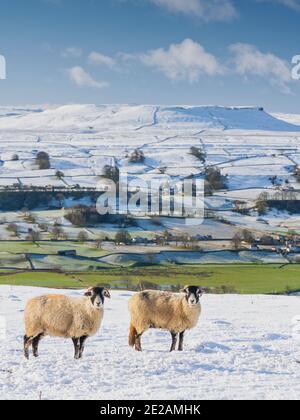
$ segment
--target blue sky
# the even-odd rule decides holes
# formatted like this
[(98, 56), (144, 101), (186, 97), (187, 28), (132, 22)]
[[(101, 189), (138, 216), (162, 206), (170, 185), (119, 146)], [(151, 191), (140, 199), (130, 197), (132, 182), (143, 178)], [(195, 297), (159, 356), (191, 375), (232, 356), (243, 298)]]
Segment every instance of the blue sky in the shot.
[(7, 64), (7, 80), (0, 80), (0, 105), (87, 103), (215, 104), (226, 105), (263, 105), (267, 110), (299, 113), (300, 80), (293, 80), (291, 76), (291, 60), (294, 55), (300, 54), (300, 0), (66, 0), (1, 0), (0, 20), (0, 54), (5, 56)]

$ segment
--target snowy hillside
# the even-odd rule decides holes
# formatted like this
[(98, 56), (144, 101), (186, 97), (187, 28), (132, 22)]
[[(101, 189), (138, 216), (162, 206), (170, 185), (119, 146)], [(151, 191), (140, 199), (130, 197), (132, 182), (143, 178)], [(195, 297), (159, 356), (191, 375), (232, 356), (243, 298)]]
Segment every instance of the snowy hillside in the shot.
[(300, 125), (300, 115), (298, 114), (288, 114), (278, 113), (274, 113), (273, 116), (274, 117), (281, 120), (286, 122), (290, 124), (299, 125)]
[[(71, 187), (77, 185), (84, 187), (95, 187), (103, 171), (103, 167), (114, 162), (133, 177), (149, 180), (162, 176), (156, 171), (163, 167), (166, 175), (173, 178), (199, 174), (203, 171), (203, 164), (189, 152), (192, 147), (201, 147), (207, 155), (206, 164), (218, 166), (224, 174), (228, 175), (231, 189), (235, 189), (243, 185), (248, 188), (271, 187), (269, 176), (276, 174), (280, 177), (290, 177), (291, 166), (300, 162), (300, 147), (298, 137), (300, 127), (275, 118), (258, 108), (192, 107), (168, 107), (113, 105), (102, 106), (88, 105), (69, 105), (42, 110), (38, 107), (32, 108), (0, 108), (0, 186), (36, 186)], [(38, 151), (48, 152), (52, 168), (41, 171), (36, 164), (35, 157)], [(146, 158), (144, 164), (132, 165), (128, 160), (128, 155), (136, 148), (142, 150)], [(59, 179), (55, 176), (57, 171), (62, 171), (64, 176)]]
[[(274, 217), (268, 216), (269, 225), (258, 219), (257, 214), (242, 215), (232, 212), (236, 201), (242, 201), (250, 208), (261, 193), (275, 194), (282, 190), (299, 191), (299, 184), (295, 177), (295, 168), (300, 165), (300, 116), (270, 115), (261, 108), (205, 106), (199, 107), (183, 106), (119, 105), (68, 105), (59, 107), (0, 107), (0, 189), (27, 187), (65, 189), (78, 188), (95, 188), (102, 185), (106, 165), (115, 165), (129, 176), (129, 180), (136, 182), (157, 180), (164, 183), (169, 182), (176, 186), (179, 181), (192, 175), (202, 178), (207, 166), (215, 166), (227, 180), (227, 189), (214, 192), (205, 202), (206, 208), (238, 227), (246, 227), (258, 231), (268, 231), (285, 232), (291, 229), (299, 230), (299, 217), (290, 218), (286, 213)], [(50, 169), (42, 169), (37, 165), (36, 156), (39, 151), (47, 152), (50, 157)], [(132, 163), (129, 158), (136, 148), (143, 152), (145, 159), (142, 163)], [(191, 153), (192, 148), (201, 149), (205, 155), (205, 163)], [(231, 238), (235, 232), (231, 232), (226, 237)], [(216, 231), (208, 232), (214, 236)], [(64, 208), (69, 204), (64, 201)]]
[(233, 129), (276, 131), (300, 131), (300, 127), (272, 117), (261, 108), (205, 106), (199, 107), (169, 107), (145, 105), (109, 105), (105, 106), (85, 105), (68, 105), (44, 110), (38, 109), (25, 109), (12, 108), (14, 109), (0, 108), (0, 130), (36, 130), (45, 131), (100, 132), (104, 130), (125, 128), (134, 130), (150, 127), (162, 127), (171, 125), (176, 127), (193, 125), (200, 129), (216, 129), (229, 130)]
[[(300, 358), (299, 343), (292, 338), (291, 319), (299, 313), (299, 297), (207, 295), (202, 298), (203, 313), (198, 327), (187, 334), (185, 352), (168, 354), (170, 339), (168, 332), (150, 331), (143, 337), (144, 353), (138, 354), (127, 346), (128, 318), (127, 303), (130, 293), (124, 292), (112, 292), (112, 299), (106, 303), (106, 310), (103, 325), (98, 335), (88, 340), (84, 359), (78, 362), (73, 360), (73, 346), (70, 340), (46, 338), (40, 345), (40, 359), (25, 361), (22, 351), (23, 323), (22, 318), (24, 305), (27, 298), (46, 292), (39, 289), (0, 286), (0, 317), (5, 316), (7, 323), (7, 341), (0, 335), (0, 398), (59, 399), (160, 399), (164, 398), (177, 399), (300, 399), (300, 369), (295, 360)], [(77, 291), (67, 291), (72, 295), (80, 295)]]

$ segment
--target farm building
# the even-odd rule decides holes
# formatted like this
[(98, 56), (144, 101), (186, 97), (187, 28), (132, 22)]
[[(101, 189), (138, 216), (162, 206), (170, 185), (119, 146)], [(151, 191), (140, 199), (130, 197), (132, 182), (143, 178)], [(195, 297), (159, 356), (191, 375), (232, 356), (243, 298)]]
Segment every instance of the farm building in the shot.
[(77, 251), (75, 250), (59, 250), (57, 254), (60, 256), (75, 256), (77, 255)]

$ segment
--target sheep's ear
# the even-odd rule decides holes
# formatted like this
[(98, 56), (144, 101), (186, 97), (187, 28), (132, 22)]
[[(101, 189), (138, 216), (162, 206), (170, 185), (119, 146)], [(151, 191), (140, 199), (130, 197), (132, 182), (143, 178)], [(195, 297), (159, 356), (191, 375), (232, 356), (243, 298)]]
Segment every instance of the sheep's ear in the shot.
[(85, 296), (87, 297), (91, 297), (92, 296), (92, 292), (93, 290), (94, 289), (90, 288), (85, 292)]
[(188, 291), (188, 286), (183, 287), (185, 288), (180, 289), (180, 293), (182, 293), (186, 294)]
[(199, 296), (200, 298), (204, 293), (205, 292), (203, 288), (199, 287), (197, 291), (197, 293)]
[(111, 297), (110, 293), (108, 289), (104, 289), (103, 291), (103, 295), (107, 298), (111, 298)]

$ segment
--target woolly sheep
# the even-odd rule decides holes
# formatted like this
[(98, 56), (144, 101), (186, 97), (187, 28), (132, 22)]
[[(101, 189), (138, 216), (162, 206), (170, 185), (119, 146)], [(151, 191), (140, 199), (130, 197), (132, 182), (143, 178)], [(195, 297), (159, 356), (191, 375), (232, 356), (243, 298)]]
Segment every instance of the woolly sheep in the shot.
[(24, 313), (26, 334), (24, 337), (24, 355), (29, 360), (29, 349), (32, 344), (33, 353), (34, 357), (38, 357), (38, 346), (41, 339), (46, 336), (67, 338), (71, 338), (73, 342), (75, 350), (75, 359), (81, 359), (84, 349), (84, 345), (87, 338), (97, 333), (102, 322), (104, 309), (103, 308), (105, 297), (110, 298), (110, 294), (107, 289), (99, 287), (95, 287), (87, 290), (84, 296), (78, 298), (61, 295), (47, 295), (34, 298), (28, 301)]
[(179, 333), (179, 343), (178, 350), (183, 352), (183, 343), (185, 331), (194, 328), (197, 324), (201, 311), (200, 299), (204, 290), (196, 286), (187, 286), (179, 292), (183, 294), (178, 294), (167, 292), (147, 291), (139, 292), (132, 297), (129, 302), (129, 309), (131, 316), (131, 320), (129, 336), (129, 345), (133, 347), (138, 351), (142, 351), (141, 344), (141, 337), (144, 332), (151, 328), (161, 329), (169, 331), (172, 336), (171, 352), (175, 350)]

